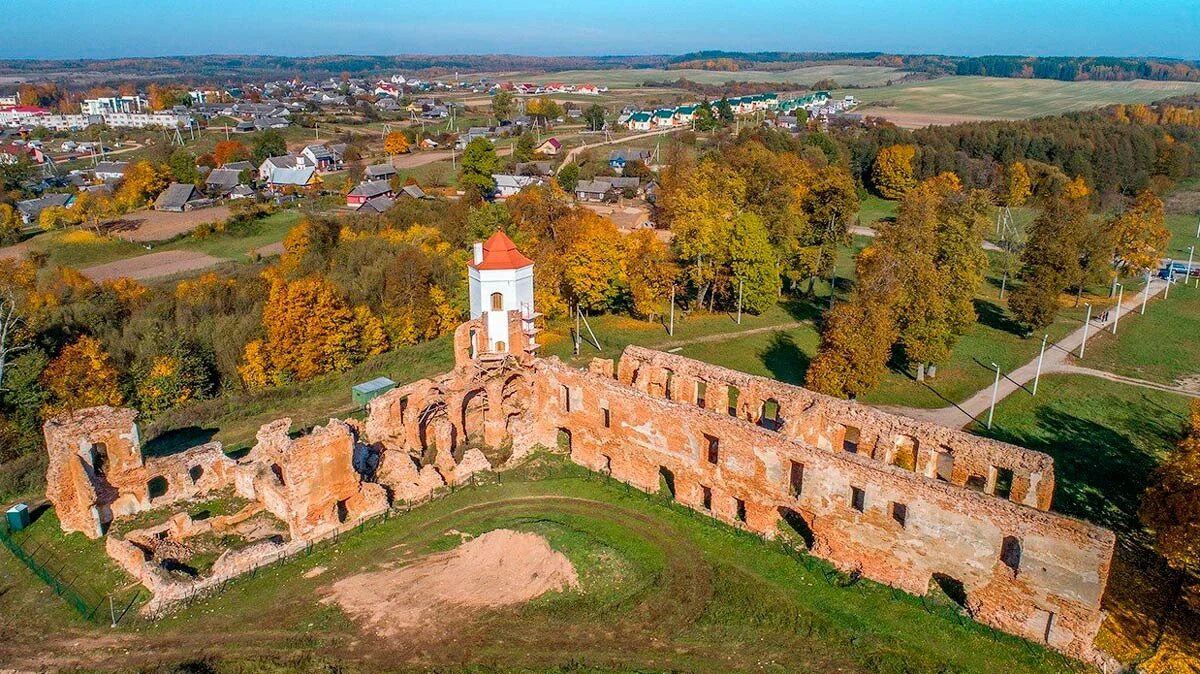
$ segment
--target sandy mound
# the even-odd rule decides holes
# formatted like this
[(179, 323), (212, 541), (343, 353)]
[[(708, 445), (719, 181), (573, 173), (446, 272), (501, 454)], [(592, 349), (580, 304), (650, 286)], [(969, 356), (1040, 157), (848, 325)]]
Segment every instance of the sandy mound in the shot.
[(578, 577), (569, 560), (551, 548), (543, 537), (534, 534), (501, 529), (486, 533), (450, 551), (433, 555), (408, 566), (356, 575), (334, 583), (325, 602), (334, 602), (354, 618), (384, 635), (395, 635), (406, 629), (448, 622), (448, 609), (475, 610), (522, 603), (545, 593), (578, 586)]

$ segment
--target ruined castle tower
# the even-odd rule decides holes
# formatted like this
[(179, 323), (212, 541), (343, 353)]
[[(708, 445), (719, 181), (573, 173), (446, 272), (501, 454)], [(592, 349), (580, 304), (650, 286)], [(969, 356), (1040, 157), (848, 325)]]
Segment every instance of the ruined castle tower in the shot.
[(501, 231), (497, 231), (486, 242), (474, 244), (474, 254), (469, 266), (470, 317), (472, 322), (478, 321), (483, 329), (481, 334), (473, 333), (471, 347), (473, 356), (479, 352), (512, 353), (520, 357), (531, 353), (536, 347), (533, 338), (534, 300), (533, 261), (518, 251), (512, 240)]

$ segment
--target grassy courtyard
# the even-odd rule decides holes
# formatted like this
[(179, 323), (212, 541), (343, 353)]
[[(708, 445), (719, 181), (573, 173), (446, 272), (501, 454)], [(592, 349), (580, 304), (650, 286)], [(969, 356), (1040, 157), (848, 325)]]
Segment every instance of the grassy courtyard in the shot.
[[(935, 598), (921, 600), (867, 581), (852, 582), (826, 565), (651, 496), (602, 479), (553, 456), (542, 456), (521, 468), (503, 474), (499, 484), (464, 489), (303, 556), (233, 583), (224, 593), (197, 602), (163, 620), (109, 629), (70, 622), (54, 599), (30, 599), (38, 584), (6, 554), (0, 561), (0, 611), (22, 610), (23, 620), (0, 645), (0, 663), (23, 652), (16, 642), (34, 635), (69, 634), (42, 640), (42, 661), (120, 670), (164, 662), (203, 661), (215, 671), (262, 671), (249, 664), (269, 658), (271, 672), (319, 671), (313, 662), (339, 663), (337, 671), (419, 671), (826, 672), (1078, 672), (1081, 666), (1033, 645), (975, 624)], [(476, 535), (499, 527), (539, 533), (574, 564), (582, 582), (578, 590), (545, 596), (515, 608), (454, 613), (450, 624), (379, 639), (330, 604), (318, 601), (336, 580), (455, 546), (463, 533)], [(90, 649), (71, 649), (69, 643), (96, 638), (102, 630), (105, 637)]]

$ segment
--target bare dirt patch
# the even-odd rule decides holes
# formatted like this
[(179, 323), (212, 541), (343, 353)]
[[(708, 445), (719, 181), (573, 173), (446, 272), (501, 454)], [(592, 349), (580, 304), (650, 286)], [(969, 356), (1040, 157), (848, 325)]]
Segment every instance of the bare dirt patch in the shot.
[(163, 211), (147, 210), (136, 211), (122, 216), (118, 219), (102, 226), (115, 237), (137, 242), (150, 242), (167, 240), (192, 231), (200, 224), (220, 222), (227, 219), (231, 212), (228, 206), (218, 206), (179, 213)]
[(578, 577), (569, 560), (536, 534), (499, 529), (484, 534), (450, 551), (429, 556), (410, 565), (355, 575), (335, 582), (323, 603), (335, 603), (356, 620), (384, 636), (394, 636), (411, 629), (449, 624), (462, 613), (523, 603), (548, 592), (578, 587)]
[(120, 260), (87, 268), (81, 272), (93, 281), (98, 282), (124, 277), (142, 280), (201, 270), (220, 264), (229, 260), (193, 251), (174, 250), (148, 254)]

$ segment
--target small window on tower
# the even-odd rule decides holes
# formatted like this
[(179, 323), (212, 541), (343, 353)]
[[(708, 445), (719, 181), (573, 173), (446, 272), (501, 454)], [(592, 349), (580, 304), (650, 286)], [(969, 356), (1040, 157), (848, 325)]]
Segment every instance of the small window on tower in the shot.
[(503, 311), (503, 296), (500, 292), (491, 294), (491, 311)]

